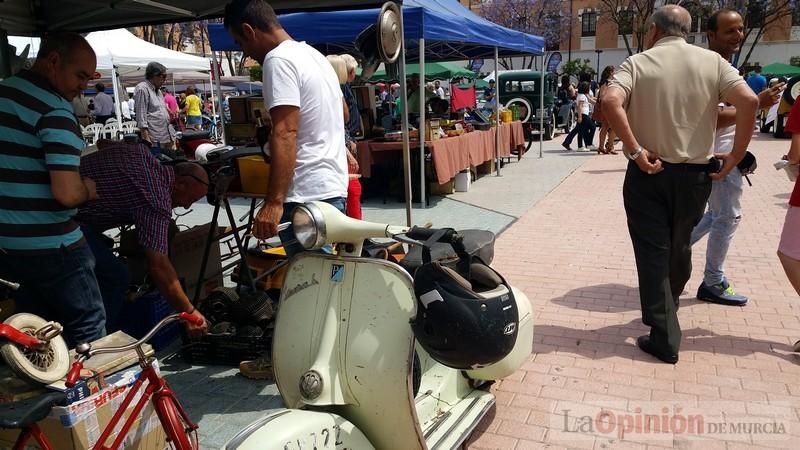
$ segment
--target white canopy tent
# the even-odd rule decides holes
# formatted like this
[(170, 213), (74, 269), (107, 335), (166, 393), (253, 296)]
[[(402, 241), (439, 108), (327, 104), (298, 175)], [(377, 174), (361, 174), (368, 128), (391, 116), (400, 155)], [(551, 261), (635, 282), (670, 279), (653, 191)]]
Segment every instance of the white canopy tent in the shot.
[(126, 29), (118, 29), (88, 33), (86, 39), (93, 49), (97, 57), (97, 71), (104, 77), (111, 76), (118, 122), (121, 124), (120, 91), (120, 77), (144, 77), (146, 65), (153, 61), (161, 63), (170, 71), (206, 71), (209, 82), (213, 85), (210, 73), (210, 64), (207, 59), (167, 49), (140, 39)]

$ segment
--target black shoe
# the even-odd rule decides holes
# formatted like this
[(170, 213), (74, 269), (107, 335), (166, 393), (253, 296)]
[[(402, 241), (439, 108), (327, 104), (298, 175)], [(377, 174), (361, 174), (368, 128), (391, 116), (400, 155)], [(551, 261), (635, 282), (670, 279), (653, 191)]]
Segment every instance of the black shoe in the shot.
[(676, 364), (678, 362), (679, 358), (677, 354), (673, 354), (659, 350), (651, 341), (649, 335), (640, 336), (637, 340), (637, 346), (643, 351), (651, 355), (664, 362), (672, 364)]
[(569, 144), (563, 143), (562, 142), (562, 147), (563, 147), (568, 151), (572, 151), (571, 146)]
[(736, 294), (733, 287), (724, 279), (722, 283), (715, 285), (708, 285), (704, 282), (699, 286), (697, 293), (697, 299), (700, 300), (718, 304), (737, 306), (744, 306), (749, 299), (745, 296)]

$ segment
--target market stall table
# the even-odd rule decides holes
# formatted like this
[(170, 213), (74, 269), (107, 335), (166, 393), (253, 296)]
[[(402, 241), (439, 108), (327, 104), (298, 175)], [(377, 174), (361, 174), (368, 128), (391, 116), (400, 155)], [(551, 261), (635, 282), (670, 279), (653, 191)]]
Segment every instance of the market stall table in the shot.
[[(470, 167), (478, 166), (495, 158), (495, 128), (484, 131), (478, 130), (458, 136), (445, 138), (425, 142), (426, 153), (430, 154), (437, 184), (445, 184), (459, 172)], [(396, 157), (392, 153), (402, 151), (402, 142), (362, 141), (357, 144), (358, 160), (362, 176), (369, 179), (372, 175), (372, 166), (383, 163)], [(499, 158), (510, 158), (514, 152), (520, 157), (524, 151), (524, 134), (521, 122), (501, 123)], [(411, 141), (411, 148), (419, 148), (419, 142)]]

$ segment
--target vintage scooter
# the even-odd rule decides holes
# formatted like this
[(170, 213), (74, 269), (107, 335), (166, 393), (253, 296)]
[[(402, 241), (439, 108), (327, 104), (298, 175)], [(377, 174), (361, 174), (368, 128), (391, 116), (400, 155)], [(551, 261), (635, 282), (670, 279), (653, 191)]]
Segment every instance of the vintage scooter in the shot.
[[(411, 245), (430, 245), (432, 240), (452, 244), (459, 255), (465, 255), (458, 234), (450, 230), (411, 228), (356, 220), (347, 217), (325, 202), (310, 202), (294, 210), (292, 226), (300, 244), (312, 251), (336, 243), (336, 255), (308, 251), (291, 259), (280, 299), (272, 346), (272, 361), (277, 386), (286, 408), (270, 414), (249, 425), (226, 444), (225, 450), (302, 449), (453, 449), (462, 444), (495, 401), (493, 394), (481, 388), (487, 381), (502, 379), (517, 370), (532, 353), (533, 327), (530, 302), (522, 292), (510, 287), (494, 270), (473, 270), (474, 279), (464, 279), (453, 270), (432, 262), (429, 267), (458, 280), (452, 292), (421, 282), (423, 266), (416, 271), (415, 279), (399, 265), (384, 260), (361, 257), (364, 239), (388, 237)], [(479, 326), (496, 331), (496, 336), (480, 336), (485, 341), (500, 339), (505, 347), (501, 357), (489, 361), (467, 354), (462, 360), (451, 352), (454, 342), (436, 338), (431, 317), (447, 303), (454, 291), (474, 293), (461, 307), (475, 312), (477, 323), (445, 322), (447, 332)], [(487, 310), (503, 320), (495, 323), (488, 319)], [(482, 348), (483, 340), (474, 345)]]

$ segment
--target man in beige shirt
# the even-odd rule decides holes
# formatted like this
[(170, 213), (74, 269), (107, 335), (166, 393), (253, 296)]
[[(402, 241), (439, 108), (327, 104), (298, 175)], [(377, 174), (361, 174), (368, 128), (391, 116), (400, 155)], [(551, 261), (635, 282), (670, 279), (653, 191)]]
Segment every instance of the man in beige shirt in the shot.
[[(654, 11), (646, 38), (648, 50), (628, 58), (614, 76), (603, 102), (605, 117), (624, 143), (624, 154), (630, 159), (623, 188), (624, 203), (637, 266), (643, 322), (651, 328), (650, 334), (637, 338), (637, 345), (644, 351), (667, 363), (677, 363), (681, 337), (677, 314), (679, 296), (691, 275), (691, 232), (700, 219), (711, 190), (711, 180), (724, 178), (743, 157), (752, 135), (752, 122), (758, 106), (757, 98), (730, 64), (714, 52), (686, 43), (685, 38), (691, 28), (691, 16), (683, 7), (668, 4)], [(732, 153), (714, 156), (712, 149), (720, 101), (736, 106), (737, 127)]]

